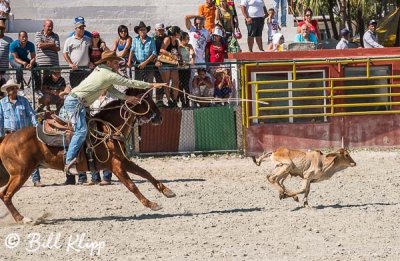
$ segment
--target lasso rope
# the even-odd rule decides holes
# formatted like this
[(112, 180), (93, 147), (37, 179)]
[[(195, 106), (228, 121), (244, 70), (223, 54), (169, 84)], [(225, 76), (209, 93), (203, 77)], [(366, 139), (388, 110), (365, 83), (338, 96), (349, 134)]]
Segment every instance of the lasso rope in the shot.
[[(106, 142), (111, 139), (117, 141), (119, 147), (124, 156), (128, 160), (130, 160), (126, 154), (122, 144), (131, 132), (130, 130), (125, 136), (123, 133), (123, 129), (127, 126), (131, 129), (133, 128), (133, 124), (128, 124), (131, 117), (135, 116), (133, 123), (135, 122), (137, 116), (143, 116), (150, 112), (150, 103), (144, 99), (155, 87), (149, 89), (143, 94), (142, 94), (139, 100), (140, 105), (143, 101), (147, 104), (147, 108), (145, 112), (141, 113), (135, 111), (128, 106), (128, 100), (122, 106), (120, 105), (111, 107), (95, 109), (90, 109), (99, 112), (105, 110), (109, 110), (117, 108), (120, 108), (120, 117), (124, 120), (124, 124), (118, 128), (106, 121), (96, 118), (90, 118), (88, 122), (90, 137), (95, 138), (94, 143), (89, 137), (89, 143), (88, 147), (92, 150), (96, 158), (99, 162), (104, 163), (108, 161), (111, 155), (109, 148), (107, 146)], [(223, 102), (229, 103), (232, 102), (256, 102), (261, 104), (268, 105), (269, 103), (252, 99), (232, 98), (203, 97), (187, 93), (185, 91), (172, 86), (166, 86), (169, 88), (177, 91), (183, 93), (184, 97), (192, 101), (200, 103)], [(101, 160), (94, 149), (102, 144), (104, 144), (107, 151), (107, 156), (105, 160)], [(98, 122), (105, 126), (106, 132), (102, 132), (90, 127), (92, 124), (96, 124)], [(112, 137), (115, 136), (119, 136), (124, 139), (123, 141)]]
[(179, 92), (183, 93), (184, 97), (195, 102), (201, 103), (222, 102), (230, 103), (231, 102), (252, 102), (259, 103), (265, 105), (269, 105), (269, 103), (267, 102), (260, 101), (251, 99), (233, 98), (226, 98), (208, 97), (198, 96), (191, 94), (186, 93), (186, 91), (172, 86), (168, 86), (168, 88), (175, 90)]
[[(130, 131), (124, 136), (123, 129), (127, 126), (132, 130), (133, 125), (129, 124), (129, 120), (134, 116), (142, 116), (147, 114), (150, 110), (150, 105), (147, 101), (143, 99), (145, 97), (146, 93), (141, 97), (139, 104), (143, 102), (147, 103), (147, 110), (143, 113), (139, 113), (135, 111), (128, 106), (128, 100), (122, 106), (118, 106), (120, 109), (120, 117), (124, 120), (124, 124), (118, 128), (109, 122), (96, 118), (90, 118), (88, 122), (89, 136), (90, 134), (88, 148), (92, 150), (96, 159), (101, 163), (104, 163), (108, 161), (111, 155), (110, 150), (106, 144), (107, 140), (112, 140), (116, 141), (122, 153), (127, 160), (130, 160), (126, 154), (122, 143), (125, 143), (126, 137), (132, 132)], [(104, 144), (107, 152), (107, 156), (105, 160), (100, 159), (96, 152), (95, 148), (102, 144)], [(97, 123), (101, 123), (105, 129), (105, 133), (91, 127), (94, 123), (97, 127)], [(103, 110), (114, 109), (115, 107), (110, 108), (104, 108), (97, 111)], [(123, 141), (119, 139), (112, 137), (115, 136), (119, 136)], [(93, 142), (91, 138), (95, 139)]]

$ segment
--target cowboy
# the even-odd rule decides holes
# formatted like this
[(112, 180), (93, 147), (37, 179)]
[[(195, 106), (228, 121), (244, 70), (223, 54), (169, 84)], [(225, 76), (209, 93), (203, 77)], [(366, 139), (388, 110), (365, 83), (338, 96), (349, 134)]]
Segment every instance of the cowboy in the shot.
[(148, 33), (152, 27), (146, 26), (144, 22), (140, 21), (139, 25), (134, 27), (134, 32), (139, 35), (133, 39), (131, 48), (129, 56), (128, 65), (132, 65), (132, 59), (134, 63), (138, 64), (138, 66), (135, 70), (135, 80), (138, 80), (148, 82), (153, 82), (154, 70), (153, 65), (154, 67), (154, 61), (157, 56), (157, 52), (155, 42), (153, 37), (148, 36)]
[(70, 92), (70, 94), (65, 98), (64, 106), (66, 113), (71, 116), (71, 121), (73, 125), (74, 131), (66, 156), (65, 172), (68, 174), (70, 169), (76, 162), (76, 156), (77, 156), (81, 146), (85, 140), (87, 132), (86, 113), (86, 107), (88, 107), (106, 91), (107, 91), (113, 96), (119, 99), (125, 100), (132, 103), (137, 104), (139, 100), (136, 96), (128, 96), (116, 89), (113, 85), (114, 84), (131, 88), (143, 89), (152, 88), (161, 88), (168, 85), (164, 83), (148, 83), (140, 81), (127, 79), (118, 74), (119, 63), (123, 58), (118, 57), (115, 52), (107, 50), (103, 52), (100, 60), (95, 63), (97, 66), (89, 76)]
[[(1, 92), (5, 92), (6, 96), (0, 100), (0, 137), (13, 133), (22, 128), (30, 126), (30, 125), (37, 126), (38, 122), (37, 122), (35, 113), (32, 108), (28, 100), (24, 97), (17, 95), (20, 84), (16, 83), (14, 80), (10, 79), (1, 88)], [(32, 180), (35, 187), (43, 187), (40, 181), (40, 175), (39, 170), (37, 167), (32, 174)]]

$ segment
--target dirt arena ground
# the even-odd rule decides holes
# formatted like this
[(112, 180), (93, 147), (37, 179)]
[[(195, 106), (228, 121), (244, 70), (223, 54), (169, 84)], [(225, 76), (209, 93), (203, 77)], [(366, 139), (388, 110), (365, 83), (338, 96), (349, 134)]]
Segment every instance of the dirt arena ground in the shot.
[[(291, 199), (279, 200), (277, 192), (266, 182), (265, 175), (274, 167), (268, 160), (260, 168), (253, 164), (250, 158), (242, 158), (238, 155), (229, 155), (135, 159), (136, 163), (150, 171), (158, 179), (162, 179), (178, 196), (169, 200), (160, 194), (148, 183), (132, 175), (140, 190), (150, 199), (159, 203), (164, 207), (160, 211), (154, 212), (142, 206), (126, 188), (116, 181), (110, 186), (55, 186), (64, 181), (63, 173), (46, 170), (42, 171), (42, 182), (50, 186), (35, 188), (29, 180), (13, 200), (23, 215), (35, 219), (47, 214), (40, 225), (16, 225), (2, 204), (0, 208), (0, 260), (180, 260), (391, 260), (400, 260), (400, 175), (399, 171), (400, 151), (371, 151), (363, 150), (350, 152), (358, 165), (335, 175), (332, 179), (318, 184), (312, 184), (309, 202), (312, 207), (307, 210)], [(289, 181), (290, 186), (298, 186), (299, 180), (294, 178)]]

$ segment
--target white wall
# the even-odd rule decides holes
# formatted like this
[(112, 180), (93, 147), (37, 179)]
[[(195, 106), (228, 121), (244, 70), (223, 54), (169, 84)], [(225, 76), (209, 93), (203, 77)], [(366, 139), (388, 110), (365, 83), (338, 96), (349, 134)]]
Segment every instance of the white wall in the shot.
[[(102, 38), (110, 45), (117, 34), (117, 28), (120, 24), (124, 24), (128, 26), (131, 35), (135, 35), (132, 28), (142, 20), (148, 25), (154, 26), (154, 24), (162, 22), (166, 25), (177, 25), (184, 29), (184, 16), (188, 14), (196, 14), (199, 4), (206, 2), (203, 0), (122, 0), (117, 1), (105, 0), (15, 0), (11, 2), (11, 6), (15, 19), (13, 24), (14, 30), (14, 34), (8, 34), (15, 39), (16, 35), (15, 32), (22, 30), (28, 31), (30, 40), (33, 40), (34, 32), (41, 30), (42, 26), (43, 20), (51, 18), (54, 22), (54, 31), (59, 34), (63, 45), (68, 32), (73, 31), (73, 18), (77, 16), (83, 16), (87, 22), (87, 30), (100, 32)], [(243, 51), (247, 50), (246, 37), (247, 32), (240, 9), (240, 1), (236, 0), (236, 5), (239, 18), (241, 31), (244, 37), (240, 42)], [(288, 40), (292, 39), (294, 30), (290, 25), (293, 25), (293, 19), (290, 15), (288, 18), (288, 27), (283, 32)], [(268, 9), (272, 7), (272, 0), (264, 0)], [(267, 33), (265, 29), (263, 38), (265, 42)]]

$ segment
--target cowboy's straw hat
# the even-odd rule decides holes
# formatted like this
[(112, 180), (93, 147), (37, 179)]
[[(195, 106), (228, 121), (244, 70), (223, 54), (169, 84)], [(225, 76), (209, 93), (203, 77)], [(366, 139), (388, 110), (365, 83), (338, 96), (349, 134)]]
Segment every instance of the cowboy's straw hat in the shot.
[(117, 60), (124, 60), (120, 57), (118, 57), (114, 51), (106, 50), (101, 55), (101, 59), (99, 61), (95, 62), (95, 65), (98, 65), (104, 63), (108, 61)]
[(5, 83), (2, 87), (1, 85), (1, 91), (7, 93), (7, 89), (11, 87), (15, 87), (20, 88), (20, 84), (16, 83), (13, 79), (11, 79), (7, 81), (6, 84)]

